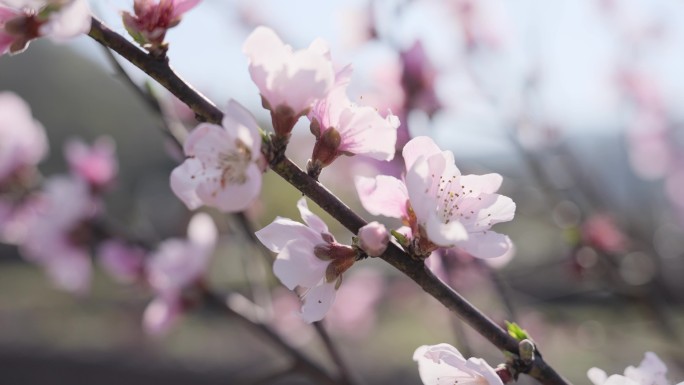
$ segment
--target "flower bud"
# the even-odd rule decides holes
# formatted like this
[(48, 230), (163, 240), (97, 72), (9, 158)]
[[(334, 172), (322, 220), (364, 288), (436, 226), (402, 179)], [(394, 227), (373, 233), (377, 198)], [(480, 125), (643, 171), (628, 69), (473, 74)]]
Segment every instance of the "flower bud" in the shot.
[(369, 256), (374, 257), (380, 256), (386, 249), (389, 242), (389, 234), (384, 225), (374, 221), (361, 228), (358, 233), (361, 249), (365, 251)]

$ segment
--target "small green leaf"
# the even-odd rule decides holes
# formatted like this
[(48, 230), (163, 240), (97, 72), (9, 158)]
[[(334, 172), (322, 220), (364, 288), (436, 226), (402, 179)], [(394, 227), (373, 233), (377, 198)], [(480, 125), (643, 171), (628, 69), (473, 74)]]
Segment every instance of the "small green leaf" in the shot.
[(391, 233), (403, 247), (407, 247), (409, 243), (408, 239), (402, 234), (398, 232), (395, 230), (391, 230)]
[(531, 339), (530, 338), (526, 330), (523, 329), (518, 325), (514, 322), (505, 321), (507, 328), (508, 333), (517, 340), (520, 341), (527, 339)]

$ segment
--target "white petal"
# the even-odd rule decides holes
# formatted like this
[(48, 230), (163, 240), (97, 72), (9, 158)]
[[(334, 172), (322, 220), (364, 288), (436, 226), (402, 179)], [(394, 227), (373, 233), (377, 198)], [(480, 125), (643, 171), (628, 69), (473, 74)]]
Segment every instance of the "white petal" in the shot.
[(329, 233), (328, 227), (325, 223), (321, 218), (314, 214), (309, 210), (306, 198), (302, 197), (297, 203), (298, 208), (301, 216), (305, 223), (312, 229), (320, 234)]
[(306, 239), (312, 246), (325, 243), (320, 234), (303, 224), (292, 220), (288, 218), (277, 217), (273, 222), (255, 233), (258, 239), (271, 251), (278, 253), (283, 249), (288, 242), (300, 239)]
[(463, 224), (457, 221), (453, 221), (444, 224), (434, 211), (430, 215), (425, 224), (425, 228), (428, 238), (435, 244), (442, 247), (450, 247), (456, 245), (457, 243), (468, 239), (469, 235)]
[(322, 320), (331, 307), (334, 301), (336, 295), (335, 282), (329, 283), (326, 282), (310, 288), (304, 297), (304, 303), (301, 310), (302, 318), (307, 322), (311, 323)]
[(298, 286), (310, 288), (315, 285), (324, 278), (326, 269), (329, 263), (318, 259), (314, 254), (314, 245), (303, 239), (297, 239), (286, 244), (278, 255), (274, 263), (273, 268), (274, 273), (278, 278), (288, 289), (293, 290)]
[(170, 186), (175, 195), (191, 210), (201, 207), (203, 203), (197, 194), (197, 188), (201, 180), (199, 176), (203, 169), (200, 161), (195, 158), (191, 158), (185, 160), (182, 164), (174, 169), (170, 176)]
[(594, 385), (602, 385), (606, 382), (607, 378), (607, 376), (606, 372), (598, 368), (594, 367), (590, 369), (589, 369), (587, 373), (587, 376)]
[(222, 183), (221, 178), (206, 178), (198, 187), (197, 194), (204, 203), (210, 206), (215, 207), (224, 212), (236, 212), (245, 210), (258, 196), (261, 190), (262, 178), (262, 173), (256, 164), (250, 164), (245, 171), (245, 183), (230, 183), (226, 182)]
[(491, 194), (496, 192), (500, 187), (503, 181), (502, 175), (495, 173), (489, 173), (491, 174), (479, 175), (463, 175), (460, 180), (461, 185), (465, 186), (464, 190), (473, 190), (473, 195), (478, 195), (482, 193), (487, 193)]
[(512, 248), (512, 242), (508, 236), (491, 231), (470, 233), (468, 239), (457, 243), (456, 246), (464, 250), (473, 256), (479, 258), (496, 258), (504, 255)]

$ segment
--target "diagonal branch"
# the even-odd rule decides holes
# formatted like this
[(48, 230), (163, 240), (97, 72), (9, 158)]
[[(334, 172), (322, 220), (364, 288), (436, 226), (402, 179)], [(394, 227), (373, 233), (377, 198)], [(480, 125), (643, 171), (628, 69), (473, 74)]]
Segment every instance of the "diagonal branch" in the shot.
[[(414, 259), (394, 245), (391, 245), (381, 258), (405, 274), (446, 307), (452, 311), (498, 348), (518, 354), (518, 342), (498, 325), (472, 305), (463, 297), (441, 281), (425, 267), (423, 262)], [(192, 109), (203, 120), (219, 124), (223, 116), (222, 112), (210, 101), (180, 78), (169, 65), (167, 60), (159, 60), (150, 56), (94, 18), (89, 34), (93, 39), (117, 52), (157, 81)], [(289, 183), (306, 195), (353, 233), (357, 233), (360, 228), (367, 223), (323, 186), (310, 177), (287, 158), (285, 158), (271, 165), (274, 171)], [(553, 368), (546, 364), (538, 352), (528, 374), (543, 384), (553, 384), (566, 385), (570, 383), (559, 375)]]

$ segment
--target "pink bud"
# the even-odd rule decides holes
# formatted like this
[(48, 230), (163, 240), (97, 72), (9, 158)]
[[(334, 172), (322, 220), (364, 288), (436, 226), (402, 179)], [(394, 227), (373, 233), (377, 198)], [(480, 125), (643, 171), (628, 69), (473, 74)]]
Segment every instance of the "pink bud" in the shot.
[(375, 221), (374, 221), (361, 228), (358, 234), (360, 242), (360, 246), (369, 256), (376, 257), (381, 255), (386, 249), (389, 242), (389, 234), (385, 226)]

